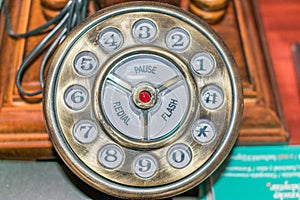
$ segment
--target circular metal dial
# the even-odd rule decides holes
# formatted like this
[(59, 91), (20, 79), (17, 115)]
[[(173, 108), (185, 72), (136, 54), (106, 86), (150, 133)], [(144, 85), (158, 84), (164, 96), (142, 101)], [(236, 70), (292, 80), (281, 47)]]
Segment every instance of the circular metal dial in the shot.
[(242, 114), (242, 94), (241, 83), (236, 65), (224, 44), (206, 24), (187, 13), (169, 5), (157, 3), (137, 2), (108, 8), (89, 18), (72, 32), (57, 50), (51, 62), (45, 88), (44, 101), (44, 111), (47, 127), (55, 148), (68, 166), (82, 179), (94, 187), (109, 194), (125, 198), (163, 198), (181, 193), (203, 181), (218, 167), (228, 154), (236, 139)]

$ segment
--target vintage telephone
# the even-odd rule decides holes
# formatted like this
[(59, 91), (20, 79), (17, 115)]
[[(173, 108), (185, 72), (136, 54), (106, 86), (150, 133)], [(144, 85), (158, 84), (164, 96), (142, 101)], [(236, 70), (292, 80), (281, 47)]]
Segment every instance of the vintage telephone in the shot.
[(170, 5), (154, 2), (135, 2), (122, 4), (104, 9), (87, 19), (73, 30), (59, 47), (52, 59), (45, 84), (43, 100), (44, 112), (48, 132), (57, 151), (69, 168), (84, 181), (95, 188), (108, 194), (123, 198), (147, 199), (169, 197), (183, 192), (205, 180), (224, 160), (235, 143), (242, 117), (243, 99), (241, 80), (235, 61), (223, 42), (206, 23), (189, 13)]

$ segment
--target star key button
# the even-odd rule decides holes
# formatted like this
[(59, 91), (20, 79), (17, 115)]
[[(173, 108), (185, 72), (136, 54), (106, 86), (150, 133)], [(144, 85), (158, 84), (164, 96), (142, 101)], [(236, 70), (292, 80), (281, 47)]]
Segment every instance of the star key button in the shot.
[(193, 124), (192, 129), (192, 133), (194, 140), (200, 143), (205, 144), (211, 142), (214, 138), (216, 134), (216, 132), (215, 127), (211, 121), (204, 119), (200, 119)]

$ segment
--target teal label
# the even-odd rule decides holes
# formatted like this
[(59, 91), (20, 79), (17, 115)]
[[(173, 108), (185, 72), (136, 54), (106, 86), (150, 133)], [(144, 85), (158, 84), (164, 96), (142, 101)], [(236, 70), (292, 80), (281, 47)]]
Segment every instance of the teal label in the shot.
[(257, 147), (235, 147), (230, 157), (213, 176), (200, 186), (200, 200), (209, 200), (214, 199), (218, 200), (239, 199), (247, 200), (257, 199), (270, 200), (274, 199), (283, 200), (300, 200), (300, 146), (259, 146)]

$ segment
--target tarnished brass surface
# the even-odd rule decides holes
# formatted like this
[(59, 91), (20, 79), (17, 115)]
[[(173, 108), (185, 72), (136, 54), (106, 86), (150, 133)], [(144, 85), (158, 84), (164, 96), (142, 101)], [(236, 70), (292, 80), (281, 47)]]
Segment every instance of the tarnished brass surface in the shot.
[[(67, 165), (82, 179), (94, 187), (109, 194), (124, 198), (164, 198), (183, 192), (206, 179), (220, 164), (225, 159), (235, 142), (242, 116), (243, 104), (241, 81), (235, 62), (219, 37), (203, 22), (178, 8), (160, 3), (135, 2), (111, 7), (103, 10), (89, 18), (79, 26), (69, 35), (56, 52), (51, 63), (47, 79), (44, 97), (44, 113), (49, 134), (56, 149)], [(185, 77), (189, 90), (188, 108), (185, 117), (171, 135), (156, 141), (138, 141), (125, 137), (114, 128), (105, 117), (100, 99), (102, 85), (110, 69), (114, 67), (115, 63), (122, 58), (130, 55), (139, 53), (152, 54), (164, 57), (172, 62)], [(125, 156), (123, 162), (115, 169), (105, 168), (98, 160), (99, 149), (107, 144), (117, 144)], [(75, 123), (82, 119), (88, 119), (93, 121), (99, 130), (96, 140), (88, 144), (82, 144), (75, 139), (72, 132)], [(86, 77), (78, 74), (72, 65), (77, 54), (84, 51), (93, 52), (99, 61), (99, 67), (93, 74)], [(154, 22), (158, 30), (156, 38), (148, 44), (136, 41), (132, 35), (131, 27), (140, 19), (149, 19)], [(142, 178), (133, 173), (132, 164), (140, 153), (149, 153), (157, 160), (158, 168), (155, 174), (149, 178)], [(214, 59), (217, 67), (206, 77), (196, 75), (190, 68), (190, 61), (195, 53), (203, 51), (208, 52)], [(184, 144), (191, 149), (192, 158), (189, 164), (182, 169), (171, 167), (167, 160), (168, 150), (175, 144)], [(214, 123), (216, 131), (216, 135), (213, 140), (206, 144), (202, 144), (196, 141), (191, 133), (192, 125), (199, 119), (208, 119)], [(100, 34), (106, 27), (113, 27), (119, 30), (123, 35), (124, 40), (122, 46), (112, 52), (107, 52), (100, 47), (98, 40)], [(88, 90), (88, 102), (84, 108), (77, 110), (71, 110), (64, 101), (66, 90), (73, 85), (80, 85)], [(209, 110), (200, 103), (200, 93), (207, 85), (215, 85), (223, 90), (224, 98), (223, 104), (215, 110)], [(188, 32), (191, 39), (189, 47), (182, 51), (172, 51), (167, 47), (165, 39), (167, 33), (178, 26)]]

